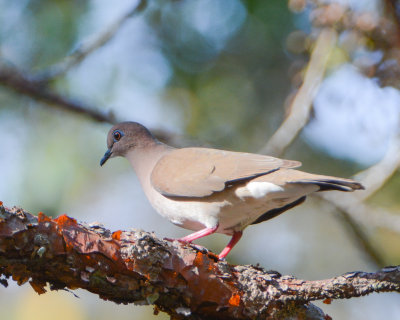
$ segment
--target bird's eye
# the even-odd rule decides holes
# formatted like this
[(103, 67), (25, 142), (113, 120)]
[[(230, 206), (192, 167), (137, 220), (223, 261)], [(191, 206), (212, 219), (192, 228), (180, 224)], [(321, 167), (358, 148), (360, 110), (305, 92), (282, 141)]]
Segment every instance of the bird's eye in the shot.
[(119, 130), (117, 130), (113, 132), (113, 135), (114, 141), (119, 141), (123, 135)]

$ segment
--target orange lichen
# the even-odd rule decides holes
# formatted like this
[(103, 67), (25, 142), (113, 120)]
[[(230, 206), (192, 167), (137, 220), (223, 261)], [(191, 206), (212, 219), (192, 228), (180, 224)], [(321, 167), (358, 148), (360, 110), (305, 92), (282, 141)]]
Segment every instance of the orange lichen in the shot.
[(112, 252), (111, 259), (115, 261), (119, 260), (119, 256), (116, 250), (113, 254)]
[(77, 223), (76, 219), (70, 217), (65, 214), (64, 214), (60, 216), (54, 219), (54, 220), (57, 224), (60, 227), (64, 227), (73, 226), (77, 225)]
[(38, 215), (38, 221), (39, 223), (44, 222), (50, 222), (51, 220), (51, 218), (45, 215), (43, 212), (39, 212)]
[(241, 299), (239, 294), (233, 294), (229, 300), (229, 304), (232, 306), (239, 306), (240, 302)]
[(200, 252), (197, 252), (196, 255), (195, 260), (194, 258), (193, 264), (199, 267), (204, 267), (208, 272), (212, 272), (213, 271), (215, 267), (213, 263), (210, 260), (207, 255)]
[(323, 300), (323, 303), (326, 304), (331, 304), (332, 300), (331, 298), (325, 298), (327, 299)]
[(112, 237), (114, 240), (118, 240), (118, 241), (122, 239), (120, 239), (121, 237), (122, 232), (123, 231), (120, 230), (116, 231), (112, 233)]
[(73, 242), (68, 240), (69, 239), (64, 239), (65, 244), (65, 248), (68, 252), (73, 251), (71, 250), (75, 247), (74, 246)]
[(201, 252), (197, 252), (196, 256), (194, 260), (194, 264), (196, 264), (198, 266), (202, 266), (204, 262), (203, 259), (204, 261), (204, 256)]
[(131, 260), (127, 259), (124, 260), (126, 268), (127, 269), (131, 271), (133, 271), (135, 268), (135, 262)]

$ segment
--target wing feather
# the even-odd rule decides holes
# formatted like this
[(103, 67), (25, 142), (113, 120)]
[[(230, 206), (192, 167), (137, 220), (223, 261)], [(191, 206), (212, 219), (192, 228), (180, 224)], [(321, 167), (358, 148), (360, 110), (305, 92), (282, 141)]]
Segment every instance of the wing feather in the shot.
[(235, 152), (204, 148), (185, 148), (181, 149), (176, 149), (164, 156), (158, 161), (151, 174), (151, 182), (154, 188), (162, 194), (166, 196), (177, 197), (204, 197), (223, 190), (229, 185), (235, 182), (254, 178), (277, 170), (281, 168), (295, 168), (302, 164), (297, 161), (285, 160), (263, 155)]

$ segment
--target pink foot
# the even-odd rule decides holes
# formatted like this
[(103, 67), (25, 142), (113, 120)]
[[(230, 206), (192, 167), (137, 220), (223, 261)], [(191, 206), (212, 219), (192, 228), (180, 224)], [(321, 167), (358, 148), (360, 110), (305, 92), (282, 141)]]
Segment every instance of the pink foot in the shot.
[(200, 238), (207, 236), (214, 233), (218, 228), (218, 224), (217, 226), (210, 228), (206, 228), (191, 234), (182, 238), (178, 239), (178, 241), (185, 242), (189, 242), (189, 243)]
[(235, 246), (242, 236), (242, 231), (237, 231), (236, 233), (235, 231), (229, 243), (228, 244), (222, 251), (218, 256), (220, 260), (224, 259), (227, 256), (234, 246)]
[[(184, 237), (177, 239), (163, 238), (168, 241), (172, 241), (176, 240), (185, 243), (190, 243), (193, 241), (198, 239), (209, 235), (214, 233), (218, 228), (218, 224), (217, 226), (210, 228), (205, 228), (201, 230)], [(242, 236), (242, 231), (236, 231), (233, 235), (227, 246), (226, 246), (218, 256), (220, 260), (224, 259), (229, 253), (232, 249), (235, 246)], [(204, 250), (208, 251), (207, 249), (201, 246), (197, 245), (193, 245), (195, 249), (197, 249), (201, 251)]]

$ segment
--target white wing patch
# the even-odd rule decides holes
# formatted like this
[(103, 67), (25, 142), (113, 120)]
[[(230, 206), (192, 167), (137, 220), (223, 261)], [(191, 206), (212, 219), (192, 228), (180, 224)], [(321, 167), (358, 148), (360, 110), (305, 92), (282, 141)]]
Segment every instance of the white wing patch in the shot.
[(269, 182), (249, 182), (246, 186), (238, 188), (235, 192), (236, 194), (239, 198), (250, 197), (258, 199), (261, 198), (265, 197), (267, 194), (272, 193), (285, 191), (282, 187)]

